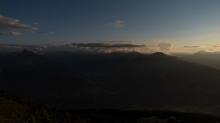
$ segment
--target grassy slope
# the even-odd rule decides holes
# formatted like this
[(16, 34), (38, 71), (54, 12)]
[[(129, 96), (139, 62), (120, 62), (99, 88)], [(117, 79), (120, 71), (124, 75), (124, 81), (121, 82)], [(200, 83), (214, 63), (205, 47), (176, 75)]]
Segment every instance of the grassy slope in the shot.
[(16, 121), (21, 121), (19, 122), (27, 121), (31, 123), (40, 122), (52, 122), (53, 120), (53, 116), (55, 113), (51, 112), (51, 110), (44, 107), (37, 106), (36, 104), (31, 102), (28, 100), (14, 96), (10, 94), (6, 91), (4, 90), (0, 90), (0, 122), (3, 123), (10, 123)]
[(157, 122), (157, 121), (167, 123), (173, 123), (177, 122), (184, 123), (215, 123), (220, 120), (218, 117), (207, 115), (189, 113), (185, 113), (170, 111), (164, 111), (160, 110), (156, 111), (150, 110), (142, 110), (144, 111), (138, 110), (117, 110), (113, 109), (109, 110), (97, 110), (93, 109), (81, 110), (69, 110), (68, 112), (64, 111), (53, 110), (45, 107), (38, 106), (31, 102), (25, 99), (14, 96), (3, 90), (0, 90), (0, 123), (4, 123), (21, 122), (27, 121), (29, 123), (97, 123), (102, 122), (111, 123), (113, 122), (128, 123)]

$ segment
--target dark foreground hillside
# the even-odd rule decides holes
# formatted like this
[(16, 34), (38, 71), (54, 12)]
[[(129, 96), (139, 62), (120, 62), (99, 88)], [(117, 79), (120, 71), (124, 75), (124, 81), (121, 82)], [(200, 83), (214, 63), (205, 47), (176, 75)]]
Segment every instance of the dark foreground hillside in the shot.
[(32, 102), (26, 99), (20, 98), (10, 94), (6, 91), (4, 90), (0, 90), (0, 122), (3, 123), (21, 123), (25, 122), (36, 123), (47, 123), (59, 121), (62, 115), (58, 112), (45, 107), (39, 106)]
[(96, 109), (72, 110), (68, 110), (68, 111), (52, 109), (45, 107), (39, 106), (32, 102), (26, 99), (20, 98), (10, 94), (4, 90), (0, 90), (0, 122), (3, 123), (104, 123), (102, 122), (109, 123), (165, 123), (217, 123), (220, 119), (220, 118), (210, 115), (200, 114), (186, 113), (170, 111), (162, 110), (130, 110), (104, 109), (100, 110)]

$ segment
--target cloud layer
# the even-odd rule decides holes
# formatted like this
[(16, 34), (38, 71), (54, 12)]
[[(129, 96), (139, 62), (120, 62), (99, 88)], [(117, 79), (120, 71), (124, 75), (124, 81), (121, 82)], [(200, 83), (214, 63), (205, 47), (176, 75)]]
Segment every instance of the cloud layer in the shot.
[(114, 48), (119, 47), (117, 48), (128, 47), (145, 47), (145, 45), (141, 45), (129, 44), (124, 43), (122, 44), (117, 43), (113, 44), (112, 42), (108, 43), (109, 42), (105, 43), (77, 43), (79, 44), (74, 43), (72, 44), (73, 46), (82, 47), (93, 47), (108, 48)]
[(45, 32), (45, 34), (52, 34), (56, 33), (51, 31), (49, 32)]
[(0, 15), (0, 30), (7, 30), (5, 31), (12, 30), (17, 30), (26, 31), (30, 31), (37, 30), (37, 28), (31, 26), (26, 24), (20, 24), (20, 20), (10, 18)]
[(117, 20), (115, 21), (117, 22), (112, 22), (108, 23), (103, 26), (102, 27), (102, 28), (109, 27), (113, 27), (117, 28), (122, 27), (126, 25), (126, 22), (125, 21)]
[(27, 49), (33, 51), (39, 52), (50, 51), (62, 51), (81, 52), (91, 52), (102, 53), (121, 52), (134, 52), (132, 51), (143, 53), (149, 53), (160, 52), (169, 53), (170, 50), (173, 45), (172, 43), (168, 42), (161, 42), (161, 43), (150, 46), (151, 45), (142, 45), (136, 44), (132, 41), (126, 40), (115, 40), (111, 41), (100, 41), (97, 43), (67, 43), (63, 42), (57, 43), (58, 42), (41, 45), (31, 45), (11, 44), (0, 44), (0, 51), (18, 51), (23, 49)]
[(173, 46), (174, 45), (170, 42), (162, 42), (158, 44), (159, 47), (162, 52), (165, 52), (163, 51), (168, 52), (170, 51), (170, 50)]
[(7, 33), (0, 33), (1, 36), (17, 36), (21, 34), (20, 32), (16, 32), (12, 31), (12, 32), (5, 34)]
[(7, 33), (2, 33), (0, 32), (0, 36), (17, 36), (21, 34), (22, 33), (17, 31), (28, 31), (32, 33), (33, 34), (32, 32), (35, 32), (33, 31), (38, 29), (36, 28), (26, 24), (22, 24), (21, 25), (20, 20), (10, 18), (0, 15), (0, 31), (2, 30), (3, 31), (12, 31)]
[(198, 48), (202, 46), (200, 46), (182, 46), (185, 48)]
[[(52, 31), (46, 32), (36, 32), (36, 31), (38, 28), (30, 26), (31, 25), (24, 24), (22, 24), (21, 25), (20, 20), (15, 19), (11, 18), (1, 15), (0, 16), (0, 31), (4, 31), (2, 32), (0, 32), (0, 36), (17, 36), (21, 35), (21, 31), (31, 32), (29, 33), (33, 34), (37, 33), (48, 34), (53, 34), (56, 33)], [(33, 24), (33, 25), (37, 25), (40, 24), (36, 22), (34, 23)]]

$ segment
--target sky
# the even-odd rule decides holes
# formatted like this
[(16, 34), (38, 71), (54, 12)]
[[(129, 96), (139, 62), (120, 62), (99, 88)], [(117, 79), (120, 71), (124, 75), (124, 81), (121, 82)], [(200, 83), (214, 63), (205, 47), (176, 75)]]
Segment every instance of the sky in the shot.
[(71, 47), (76, 47), (79, 49), (84, 49), (92, 48), (93, 50), (98, 47), (108, 52), (111, 47), (114, 51), (124, 49), (129, 51), (138, 50), (142, 52), (154, 52), (158, 51), (167, 52), (195, 52), (201, 50), (213, 52), (220, 50), (220, 0), (135, 0), (55, 0), (51, 1), (47, 0), (0, 0), (0, 48), (8, 47), (12, 48), (27, 46), (33, 47), (33, 45), (40, 50), (56, 45), (56, 47), (61, 45), (62, 49), (71, 49)]

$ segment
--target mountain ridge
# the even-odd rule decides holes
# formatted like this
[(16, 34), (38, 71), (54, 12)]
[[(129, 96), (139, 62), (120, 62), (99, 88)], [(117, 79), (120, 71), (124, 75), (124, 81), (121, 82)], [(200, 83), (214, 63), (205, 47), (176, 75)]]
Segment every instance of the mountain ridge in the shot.
[(62, 74), (66, 74), (71, 71), (61, 65), (58, 64), (52, 61), (43, 55), (35, 54), (34, 52), (24, 49), (23, 51), (19, 52), (14, 52), (7, 54), (9, 55), (4, 56), (2, 61), (0, 62), (0, 66), (4, 66), (4, 70), (7, 71), (23, 71), (21, 70), (30, 71), (37, 71), (41, 72), (42, 71), (48, 73)]
[[(185, 106), (206, 107), (208, 106), (213, 107), (217, 106), (220, 102), (220, 100), (216, 98), (220, 93), (219, 89), (220, 87), (220, 71), (206, 66), (183, 61), (175, 57), (161, 53), (150, 54), (130, 53), (118, 53), (106, 54), (102, 53), (98, 54), (62, 53), (45, 53), (45, 57), (53, 62), (60, 63), (65, 67), (73, 71), (78, 74), (72, 74), (68, 77), (41, 73), (35, 73), (40, 75), (39, 77), (34, 74), (25, 74), (31, 78), (25, 79), (19, 74), (15, 77), (16, 72), (3, 75), (5, 87), (9, 89), (14, 80), (8, 77), (12, 75), (19, 80), (19, 83), (24, 81), (26, 88), (31, 88), (27, 92), (31, 90), (36, 90), (33, 86), (39, 81), (45, 82), (45, 85), (43, 83), (37, 87), (45, 86), (45, 89), (51, 90), (51, 94), (45, 93), (39, 98), (33, 97), (37, 100), (38, 98), (41, 104), (57, 106), (61, 103), (61, 107), (66, 109), (67, 107), (76, 108), (121, 108), (133, 105), (140, 105), (140, 107), (151, 108), (169, 108), (175, 105), (181, 107)], [(62, 82), (67, 84), (63, 90), (69, 90), (67, 91), (56, 91), (56, 89), (51, 89), (51, 87), (58, 88), (63, 88)], [(76, 86), (73, 84), (79, 82), (85, 83), (84, 85)], [(14, 93), (19, 92), (18, 88)], [(31, 80), (32, 84), (26, 84), (30, 82)], [(154, 101), (162, 103), (155, 103)], [(35, 79), (37, 78), (43, 78), (41, 79)]]

